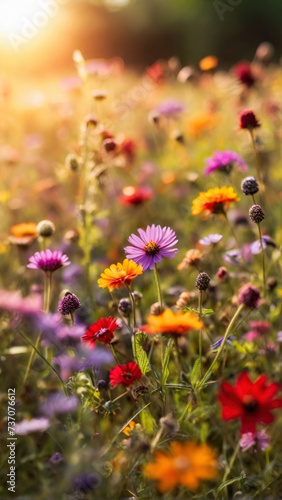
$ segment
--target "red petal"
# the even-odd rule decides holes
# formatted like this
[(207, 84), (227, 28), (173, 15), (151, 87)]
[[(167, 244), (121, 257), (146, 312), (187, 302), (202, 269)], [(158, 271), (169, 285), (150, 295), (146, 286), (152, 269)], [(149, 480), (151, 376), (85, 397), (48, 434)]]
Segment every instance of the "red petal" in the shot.
[(246, 413), (242, 416), (241, 427), (241, 432), (242, 434), (247, 433), (247, 432), (256, 433), (256, 420), (253, 416), (247, 415)]

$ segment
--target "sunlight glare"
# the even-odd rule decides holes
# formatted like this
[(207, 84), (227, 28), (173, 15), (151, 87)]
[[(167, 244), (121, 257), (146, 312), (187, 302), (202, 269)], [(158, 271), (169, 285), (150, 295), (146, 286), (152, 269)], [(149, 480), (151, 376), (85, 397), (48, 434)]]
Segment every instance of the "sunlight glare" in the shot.
[(26, 21), (32, 22), (33, 17), (40, 9), (38, 4), (38, 0), (0, 0), (0, 31), (4, 34), (17, 34), (21, 33), (23, 25)]

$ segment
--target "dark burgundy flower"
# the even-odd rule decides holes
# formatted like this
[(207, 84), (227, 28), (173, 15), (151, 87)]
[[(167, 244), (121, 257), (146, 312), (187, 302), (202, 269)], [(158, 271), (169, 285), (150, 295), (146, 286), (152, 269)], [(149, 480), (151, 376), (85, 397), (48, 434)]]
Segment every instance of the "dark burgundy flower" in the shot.
[(139, 205), (152, 198), (153, 196), (153, 192), (151, 188), (146, 186), (142, 187), (139, 187), (127, 186), (123, 189), (123, 193), (119, 198), (119, 202), (123, 205)]
[(256, 423), (266, 424), (270, 424), (274, 421), (274, 417), (271, 412), (273, 409), (282, 407), (282, 398), (274, 398), (279, 389), (278, 384), (274, 383), (267, 384), (266, 374), (261, 375), (253, 384), (247, 373), (243, 371), (239, 376), (234, 387), (225, 381), (222, 385), (219, 397), (222, 407), (222, 418), (226, 421), (239, 418), (241, 419), (241, 433), (256, 432)]
[(239, 127), (242, 129), (248, 129), (252, 130), (256, 128), (260, 127), (260, 124), (256, 117), (256, 116), (252, 110), (245, 110), (240, 113), (239, 118)]
[(252, 284), (248, 283), (248, 284), (243, 285), (239, 291), (238, 296), (238, 300), (239, 304), (243, 304), (251, 309), (254, 309), (258, 307), (260, 300), (260, 293), (259, 289), (255, 288)]
[(239, 81), (247, 87), (249, 88), (255, 85), (256, 79), (252, 71), (250, 63), (246, 62), (241, 62), (236, 65), (233, 70), (234, 75), (238, 78)]
[(109, 375), (111, 386), (115, 387), (121, 384), (127, 387), (133, 384), (136, 380), (140, 380), (142, 376), (142, 373), (140, 369), (137, 364), (133, 362), (129, 362), (128, 364), (118, 365), (111, 370)]
[(96, 322), (90, 326), (88, 328), (87, 332), (83, 335), (82, 340), (91, 344), (95, 344), (97, 340), (104, 343), (110, 343), (114, 336), (114, 332), (119, 326), (118, 321), (110, 316), (110, 317), (101, 318)]

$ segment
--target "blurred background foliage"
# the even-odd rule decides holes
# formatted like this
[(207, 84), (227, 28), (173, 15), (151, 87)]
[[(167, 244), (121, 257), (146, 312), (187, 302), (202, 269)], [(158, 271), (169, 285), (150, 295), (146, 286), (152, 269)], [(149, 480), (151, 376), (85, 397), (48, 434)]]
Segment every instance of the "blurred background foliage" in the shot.
[[(38, 74), (71, 68), (72, 64), (72, 52), (79, 48), (87, 58), (110, 58), (116, 56), (122, 57), (126, 64), (137, 69), (143, 68), (160, 58), (168, 58), (177, 54), (183, 65), (197, 63), (201, 58), (209, 54), (217, 54), (221, 67), (227, 67), (241, 59), (252, 59), (256, 48), (261, 41), (270, 41), (276, 49), (276, 60), (278, 59), (282, 40), (281, 20), (282, 16), (282, 0), (257, 0), (253, 1), (247, 0), (211, 0), (84, 0), (53, 0), (60, 4), (58, 14), (49, 20), (48, 26), (38, 32), (34, 38), (23, 44), (17, 52), (13, 49), (7, 35), (0, 35), (0, 52), (2, 71), (14, 69), (23, 73)], [(237, 2), (237, 6), (231, 8), (228, 2)], [(223, 5), (227, 5), (226, 12)], [(217, 11), (221, 10), (222, 16)]]

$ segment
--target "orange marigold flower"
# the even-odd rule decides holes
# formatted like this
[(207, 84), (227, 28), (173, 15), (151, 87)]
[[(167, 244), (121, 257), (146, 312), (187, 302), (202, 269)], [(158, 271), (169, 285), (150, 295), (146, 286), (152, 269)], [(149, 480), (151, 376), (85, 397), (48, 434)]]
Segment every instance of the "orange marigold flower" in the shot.
[(205, 192), (200, 192), (199, 196), (193, 201), (192, 208), (192, 215), (198, 215), (206, 211), (210, 212), (221, 213), (230, 203), (235, 201), (239, 201), (240, 199), (237, 195), (232, 187), (223, 187), (219, 188), (212, 188)]
[(196, 490), (200, 485), (201, 481), (207, 480), (211, 480), (217, 477), (218, 473), (218, 464), (215, 451), (206, 444), (198, 445), (194, 441), (185, 443), (177, 442), (171, 443), (169, 451), (157, 451), (154, 455), (154, 462), (146, 464), (144, 468), (144, 472), (146, 476), (157, 481), (158, 490), (163, 493), (172, 489), (178, 485), (182, 485), (191, 490)]
[(191, 329), (200, 329), (204, 326), (202, 322), (197, 315), (190, 312), (182, 313), (184, 312), (179, 311), (175, 313), (170, 309), (166, 309), (163, 313), (157, 316), (151, 315), (147, 318), (147, 324), (145, 327), (145, 333), (160, 333), (185, 334)]
[(35, 223), (31, 222), (29, 223), (22, 223), (15, 225), (14, 225), (10, 228), (10, 232), (16, 237), (19, 238), (23, 238), (28, 236), (30, 237), (34, 237), (34, 239), (37, 235), (36, 230), (37, 225)]
[(208, 71), (213, 69), (217, 67), (218, 65), (218, 60), (216, 56), (210, 55), (211, 56), (207, 56), (200, 60), (199, 65), (200, 69), (203, 71)]
[(108, 288), (111, 292), (116, 288), (121, 288), (125, 286), (129, 286), (134, 278), (142, 274), (143, 270), (142, 266), (137, 264), (132, 260), (124, 259), (123, 263), (112, 264), (109, 268), (105, 269), (100, 278), (98, 282), (99, 287), (104, 288)]

